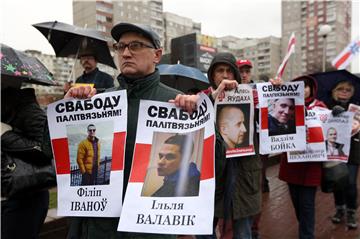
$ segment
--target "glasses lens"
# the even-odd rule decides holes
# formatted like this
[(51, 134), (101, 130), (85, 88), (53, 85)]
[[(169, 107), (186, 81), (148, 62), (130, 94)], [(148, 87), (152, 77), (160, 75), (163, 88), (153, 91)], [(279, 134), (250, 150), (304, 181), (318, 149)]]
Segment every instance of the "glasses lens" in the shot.
[(95, 129), (90, 129), (87, 131), (91, 132), (95, 132), (97, 130)]

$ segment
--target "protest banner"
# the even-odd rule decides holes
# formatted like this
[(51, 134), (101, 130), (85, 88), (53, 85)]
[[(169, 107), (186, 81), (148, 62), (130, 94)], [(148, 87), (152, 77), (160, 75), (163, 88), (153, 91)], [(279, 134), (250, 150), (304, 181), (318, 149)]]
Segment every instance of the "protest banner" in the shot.
[(135, 148), (132, 166), (118, 228), (119, 231), (150, 233), (179, 234), (212, 234), (213, 224), (215, 180), (214, 175), (214, 146), (215, 142), (214, 127), (214, 111), (211, 101), (205, 94), (201, 94), (197, 110), (190, 115), (184, 110), (177, 108), (174, 104), (154, 101), (141, 100), (140, 105)]
[(58, 198), (58, 216), (119, 217), (121, 211), (124, 159), (124, 147), (126, 138), (127, 116), (127, 102), (126, 91), (117, 91), (109, 93), (98, 94), (90, 99), (83, 100), (75, 99), (66, 99), (55, 102), (48, 106), (47, 114), (51, 141), (56, 166)]
[(352, 124), (352, 128), (351, 135), (353, 136), (358, 133), (359, 133), (360, 129), (360, 105), (350, 104), (348, 108), (349, 113), (350, 112), (354, 112), (354, 116)]
[(316, 162), (327, 161), (327, 155), (322, 128), (322, 123), (316, 111), (308, 110), (305, 118), (306, 130), (306, 149), (301, 151), (295, 151), (287, 152), (287, 159), (289, 163), (304, 162)]
[(338, 115), (334, 116), (331, 110), (317, 110), (317, 114), (318, 114), (323, 125), (323, 133), (325, 137), (325, 142), (327, 154), (328, 161), (336, 161), (347, 162), (350, 150), (351, 135), (353, 116), (354, 118), (354, 112), (344, 112)]
[(260, 111), (259, 115), (260, 125), (260, 153), (265, 154), (281, 152), (305, 150), (306, 148), (305, 120), (304, 113), (304, 82), (291, 82), (276, 86), (269, 83), (261, 83), (257, 84), (257, 88), (259, 100), (259, 105)]
[(253, 88), (247, 84), (240, 84), (237, 88), (231, 91), (225, 91), (224, 97), (218, 98), (215, 101), (216, 117), (216, 124), (220, 133), (226, 144), (226, 157), (228, 158), (255, 154), (254, 141), (253, 137), (254, 135), (254, 109)]

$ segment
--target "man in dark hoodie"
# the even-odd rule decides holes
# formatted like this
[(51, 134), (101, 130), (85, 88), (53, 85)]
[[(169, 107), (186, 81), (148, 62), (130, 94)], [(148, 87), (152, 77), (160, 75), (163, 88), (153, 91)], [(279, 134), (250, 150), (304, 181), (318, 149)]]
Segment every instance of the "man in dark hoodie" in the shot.
[[(251, 228), (253, 217), (260, 212), (261, 206), (261, 189), (260, 185), (261, 171), (261, 164), (259, 156), (256, 137), (254, 137), (256, 146), (256, 155), (232, 158), (228, 158), (225, 174), (226, 180), (225, 191), (220, 201), (215, 204), (215, 217), (224, 218), (225, 222), (230, 218), (232, 221), (234, 238), (251, 238)], [(229, 53), (218, 53), (212, 61), (208, 71), (208, 78), (211, 84), (211, 91), (210, 96), (214, 99), (225, 90), (231, 90), (237, 87), (241, 80), (237, 66), (235, 57)]]
[[(260, 162), (256, 137), (254, 135), (255, 143), (256, 155), (226, 159), (226, 163), (224, 176), (226, 183), (224, 191), (222, 195), (215, 199), (215, 218), (224, 218), (226, 220), (231, 219), (233, 223), (233, 238), (251, 238), (251, 225), (254, 216), (260, 212), (261, 206), (261, 189), (260, 184), (261, 166)], [(236, 63), (235, 57), (229, 53), (218, 53), (214, 58), (211, 63), (207, 73), (211, 86), (206, 92), (213, 101), (217, 96), (222, 94), (224, 90), (231, 90), (236, 88), (241, 81), (241, 78)], [(189, 96), (178, 95), (175, 100), (175, 104), (180, 105), (187, 105), (190, 110), (196, 103), (199, 96), (195, 95)], [(268, 80), (274, 85), (280, 85), (283, 81), (280, 78)], [(197, 238), (209, 238), (209, 236), (197, 236)], [(213, 234), (211, 238), (217, 238)]]

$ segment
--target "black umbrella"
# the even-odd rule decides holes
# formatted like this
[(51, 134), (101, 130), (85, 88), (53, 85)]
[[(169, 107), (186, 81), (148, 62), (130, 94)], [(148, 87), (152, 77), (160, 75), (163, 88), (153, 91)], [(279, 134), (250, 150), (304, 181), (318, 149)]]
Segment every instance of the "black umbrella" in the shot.
[(95, 54), (97, 58), (97, 61), (106, 65), (116, 68), (108, 46), (105, 38), (100, 31), (93, 29), (89, 29), (83, 28), (68, 24), (60, 22), (55, 21), (53, 22), (45, 22), (32, 25), (41, 32), (48, 40), (52, 46), (55, 52), (56, 56), (61, 57), (77, 57), (80, 51), (85, 50), (91, 49)]
[(6, 84), (11, 85), (23, 82), (28, 83), (44, 85), (56, 85), (53, 76), (43, 64), (35, 57), (31, 57), (20, 51), (14, 49), (2, 43), (0, 44), (1, 48), (0, 56), (1, 62), (1, 80), (2, 84)]
[(337, 71), (324, 72), (312, 74), (312, 75), (315, 79), (318, 85), (318, 87), (317, 98), (322, 101), (328, 104), (331, 102), (331, 91), (335, 86), (338, 82), (346, 80), (347, 81), (351, 81), (355, 87), (355, 92), (353, 98), (352, 96), (352, 101), (355, 102), (360, 102), (360, 78), (357, 76), (351, 73), (346, 70), (335, 70)]
[(159, 70), (160, 74), (160, 81), (165, 84), (171, 87), (179, 90), (186, 93), (190, 92), (194, 93), (198, 90), (202, 90), (207, 89), (210, 85), (208, 80), (204, 73), (203, 73), (198, 69), (193, 67), (187, 66), (180, 64), (173, 64), (175, 65), (167, 64), (163, 64), (156, 66)]

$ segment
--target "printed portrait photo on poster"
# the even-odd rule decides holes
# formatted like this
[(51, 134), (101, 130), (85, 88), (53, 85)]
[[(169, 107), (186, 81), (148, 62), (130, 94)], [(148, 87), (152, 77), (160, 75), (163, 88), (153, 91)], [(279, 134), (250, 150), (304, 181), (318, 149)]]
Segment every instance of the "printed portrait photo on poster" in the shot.
[(110, 176), (112, 157), (113, 133), (114, 128), (113, 121), (107, 122), (88, 123), (77, 125), (68, 125), (66, 126), (68, 142), (69, 142), (70, 166), (70, 186), (101, 185), (108, 185), (110, 182)]
[(226, 149), (234, 149), (249, 146), (249, 130), (250, 104), (217, 104), (216, 120), (216, 124), (218, 129), (226, 144)]
[(326, 130), (326, 138), (325, 143), (328, 157), (329, 156), (346, 156), (344, 152), (344, 144), (339, 142), (338, 137), (338, 131), (335, 127), (331, 127)]
[(296, 120), (295, 109), (295, 102), (293, 98), (280, 98), (278, 99), (272, 99), (268, 100), (268, 124), (269, 136), (281, 135), (290, 134), (296, 134), (296, 125), (295, 118)]
[(182, 134), (159, 132), (154, 132), (150, 156), (149, 163), (146, 174), (144, 184), (142, 189), (141, 196), (160, 197), (178, 197), (199, 196), (200, 174), (203, 152), (204, 132), (204, 128), (190, 133)]

